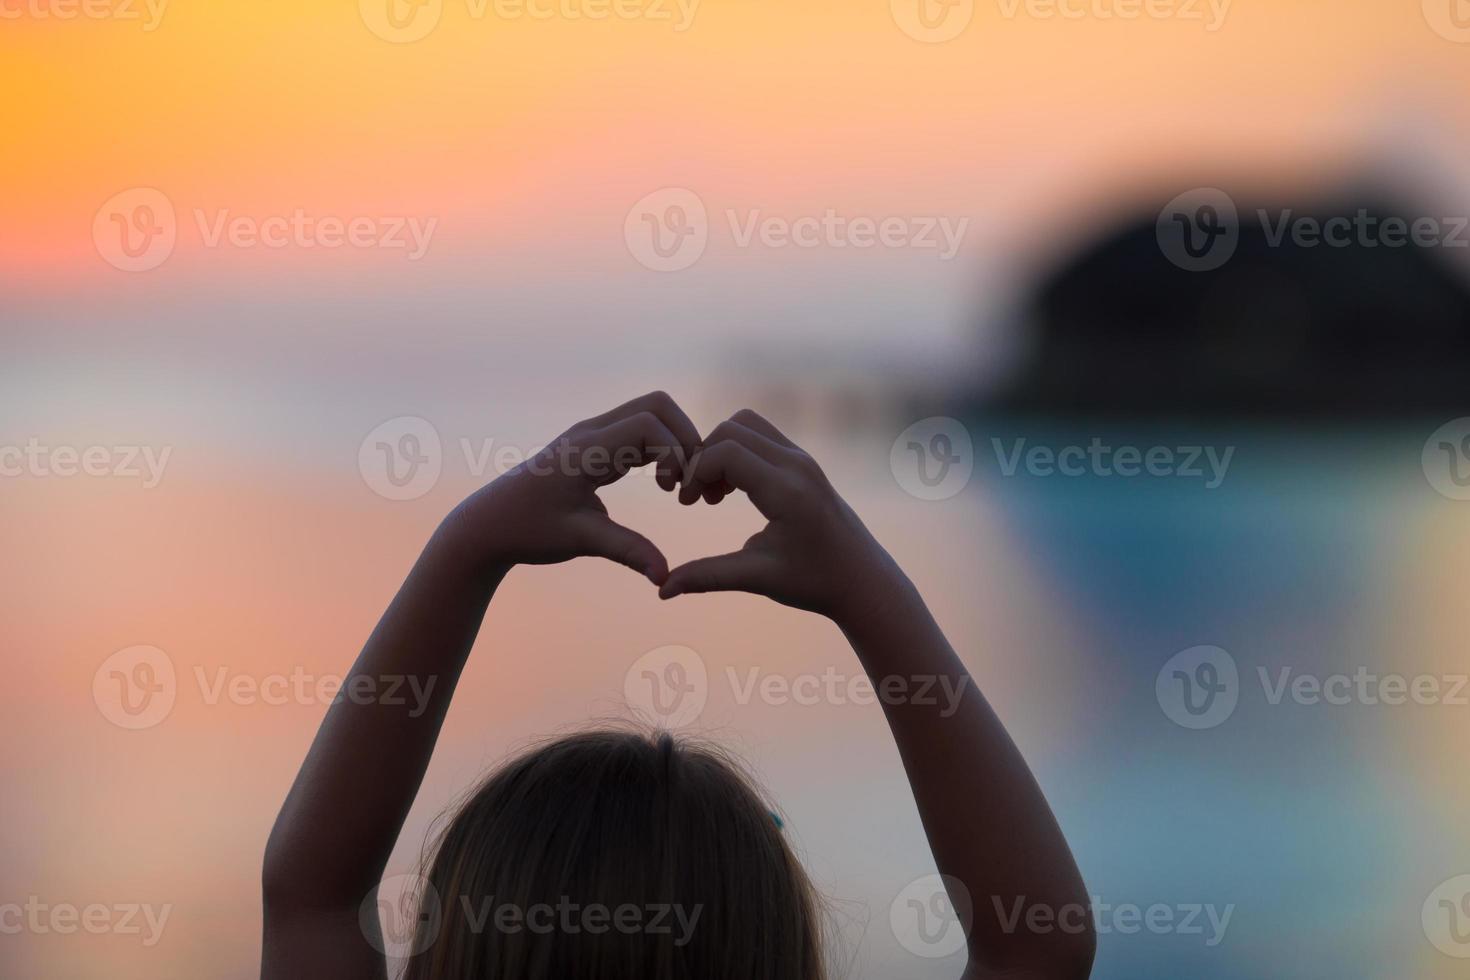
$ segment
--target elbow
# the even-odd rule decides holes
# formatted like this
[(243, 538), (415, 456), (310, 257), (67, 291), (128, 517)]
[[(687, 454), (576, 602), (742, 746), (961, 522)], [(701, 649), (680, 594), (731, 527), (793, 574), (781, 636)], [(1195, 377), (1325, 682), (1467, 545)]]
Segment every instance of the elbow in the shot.
[(1080, 914), (1070, 921), (1058, 923), (1066, 926), (1052, 934), (1045, 948), (1036, 950), (1037, 960), (1031, 971), (1035, 976), (1049, 980), (1086, 980), (1091, 976), (1097, 949), (1097, 936), (1090, 902), (1084, 902), (1079, 905)]
[(1082, 916), (1080, 927), (1072, 931), (1059, 933), (1046, 951), (1043, 958), (1034, 974), (1049, 980), (1086, 980), (1091, 976), (1097, 949), (1096, 933), (1090, 910)]
[(1058, 944), (1047, 970), (1039, 975), (1058, 980), (1086, 980), (1091, 976), (1097, 949), (1096, 933), (1089, 913), (1086, 919), (1084, 928), (1078, 932), (1064, 937)]
[(262, 863), (261, 878), (261, 892), (263, 905), (268, 909), (279, 909), (289, 905), (296, 884), (291, 873), (290, 862), (286, 860), (273, 835), (271, 841), (267, 845)]
[(362, 862), (344, 862), (340, 856), (324, 849), (320, 844), (301, 841), (282, 831), (278, 825), (265, 849), (261, 870), (261, 892), (263, 907), (268, 915), (293, 915), (299, 913), (356, 909), (378, 884), (378, 877), (366, 871)]
[(314, 886), (312, 864), (305, 858), (301, 847), (292, 846), (289, 837), (278, 824), (272, 833), (264, 851), (261, 868), (261, 893), (263, 905), (267, 912), (289, 912), (322, 903), (322, 896), (313, 894), (321, 890)]
[(998, 957), (993, 954), (981, 957), (972, 953), (970, 962), (979, 964), (984, 968), (982, 974), (1011, 977), (1023, 977), (1029, 980), (1087, 980), (1091, 977), (1096, 953), (1096, 936), (1091, 928), (1082, 933), (1056, 936), (1043, 947), (1010, 951), (1008, 955)]
[(1047, 928), (1009, 932), (1004, 942), (996, 942), (992, 936), (986, 948), (977, 948), (972, 936), (971, 962), (982, 966), (988, 975), (1024, 977), (1033, 980), (1086, 980), (1091, 976), (1097, 951), (1097, 936), (1089, 904), (1082, 903), (1065, 907), (1065, 911), (1079, 914), (1058, 916)]

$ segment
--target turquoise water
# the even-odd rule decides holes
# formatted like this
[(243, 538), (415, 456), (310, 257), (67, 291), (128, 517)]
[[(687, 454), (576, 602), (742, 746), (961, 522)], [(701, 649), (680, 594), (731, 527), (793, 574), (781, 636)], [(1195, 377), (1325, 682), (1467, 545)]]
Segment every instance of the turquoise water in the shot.
[[(1420, 452), (1433, 424), (1367, 432), (1219, 430), (1037, 427), (1014, 422), (974, 422), (977, 494), (1000, 515), (1018, 551), (1043, 573), (1052, 601), (1086, 625), (1084, 741), (1040, 765), (1093, 892), (1107, 903), (1234, 909), (1218, 943), (1176, 929), (1102, 935), (1098, 978), (1303, 976), (1360, 977), (1451, 976), (1460, 964), (1430, 946), (1420, 922), (1420, 904), (1439, 881), (1470, 868), (1466, 834), (1446, 832), (1442, 812), (1455, 801), (1420, 765), (1437, 747), (1415, 741), (1429, 731), (1466, 733), (1470, 709), (1457, 704), (1375, 704), (1353, 692), (1342, 705), (1281, 689), (1281, 677), (1448, 675), (1467, 661), (1393, 635), (1404, 605), (1443, 569), (1415, 555), (1427, 515), (1460, 528), (1470, 519), (1470, 503), (1450, 502), (1433, 490), (1421, 469)], [(1096, 435), (1111, 446), (1213, 446), (1234, 451), (1222, 481), (1209, 490), (1204, 477), (1027, 471), (1004, 472), (1018, 437), (1031, 446), (1088, 445)], [(1196, 730), (1173, 723), (1161, 706), (1155, 678), (1171, 655), (1201, 644), (1226, 650), (1238, 669), (1235, 710), (1217, 725)], [(1452, 620), (1458, 609), (1427, 606), (1423, 614)]]

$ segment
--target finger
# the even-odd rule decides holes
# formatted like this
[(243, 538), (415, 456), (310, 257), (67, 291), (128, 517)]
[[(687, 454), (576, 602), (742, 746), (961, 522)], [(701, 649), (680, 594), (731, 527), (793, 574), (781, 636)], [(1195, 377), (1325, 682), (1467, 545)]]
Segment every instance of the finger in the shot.
[[(659, 390), (635, 398), (585, 423), (590, 428), (599, 429), (643, 412), (648, 412), (658, 417), (675, 437), (670, 446), (677, 446), (682, 452), (682, 457), (670, 469), (677, 478), (682, 476), (682, 467), (690, 460), (697, 450), (700, 442), (698, 430), (680, 406), (666, 392)], [(673, 483), (666, 484), (661, 474), (660, 485), (667, 490), (673, 488)]]
[(578, 519), (577, 533), (579, 546), (586, 555), (606, 558), (640, 572), (659, 586), (667, 579), (669, 572), (667, 560), (659, 549), (648, 539), (600, 514), (590, 512)]
[(718, 487), (722, 482), (749, 495), (753, 503), (764, 512), (786, 486), (780, 470), (739, 443), (732, 441), (726, 441), (706, 447), (693, 459), (689, 477), (680, 491), (679, 499), (682, 504), (693, 504), (702, 494), (702, 488), (706, 486)]
[(764, 594), (769, 587), (776, 569), (776, 559), (750, 551), (739, 551), (727, 554), (694, 560), (672, 570), (659, 589), (659, 598), (668, 599), (683, 594), (702, 593), (720, 591), (743, 591)]
[[(727, 442), (738, 443), (765, 461), (779, 468), (788, 468), (797, 465), (805, 457), (800, 451), (782, 445), (732, 419), (721, 423), (711, 432), (704, 445), (708, 448)], [(711, 504), (719, 502), (732, 489), (728, 483), (711, 485), (702, 484), (692, 477), (684, 482), (689, 489), (688, 495), (681, 495), (681, 501), (687, 496), (690, 501), (700, 494)]]
[(753, 410), (746, 408), (737, 411), (730, 419), (762, 435), (776, 443), (791, 449), (800, 449), (797, 445), (780, 431), (775, 425)]
[(793, 447), (783, 445), (732, 418), (720, 423), (705, 440), (704, 445), (709, 446), (728, 441), (738, 442), (762, 458), (778, 466), (786, 466), (800, 458), (802, 454)]
[[(626, 474), (631, 468), (657, 462), (661, 486), (671, 490), (676, 471), (674, 458), (677, 448), (677, 439), (658, 417), (648, 412), (642, 412), (590, 433), (583, 451), (586, 471), (599, 486), (613, 482)], [(595, 446), (602, 450), (606, 459), (594, 459), (587, 451)]]

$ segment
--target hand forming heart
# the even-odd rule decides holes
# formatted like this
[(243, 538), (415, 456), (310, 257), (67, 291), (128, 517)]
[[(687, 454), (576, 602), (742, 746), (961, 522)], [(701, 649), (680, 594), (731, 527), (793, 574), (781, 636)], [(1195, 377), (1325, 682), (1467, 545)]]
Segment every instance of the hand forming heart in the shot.
[[(535, 456), (466, 499), (446, 523), (484, 567), (557, 563), (581, 556), (601, 556), (645, 573), (665, 599), (689, 592), (743, 591), (764, 595), (781, 603), (831, 616), (858, 611), (880, 599), (898, 569), (810, 457), (759, 414), (744, 409), (716, 427), (702, 443), (691, 420), (666, 393), (656, 391), (570, 428)], [(613, 521), (595, 492), (633, 469), (655, 463), (657, 484), (688, 506), (702, 498), (714, 505), (734, 490), (744, 491), (769, 523), (734, 553), (693, 560), (670, 571), (662, 552), (647, 538)]]

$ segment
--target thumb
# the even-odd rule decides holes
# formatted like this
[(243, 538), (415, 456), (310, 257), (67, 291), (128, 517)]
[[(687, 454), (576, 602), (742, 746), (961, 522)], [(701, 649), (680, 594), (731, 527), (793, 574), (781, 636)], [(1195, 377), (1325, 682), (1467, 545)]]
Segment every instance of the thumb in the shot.
[(698, 559), (679, 566), (671, 571), (659, 590), (660, 599), (668, 599), (682, 594), (721, 591), (743, 591), (763, 594), (772, 569), (772, 559), (747, 550), (722, 555)]
[(586, 555), (605, 558), (626, 566), (646, 576), (656, 585), (663, 583), (668, 575), (668, 563), (661, 551), (649, 539), (601, 514), (590, 514), (580, 522), (579, 533), (580, 545)]

